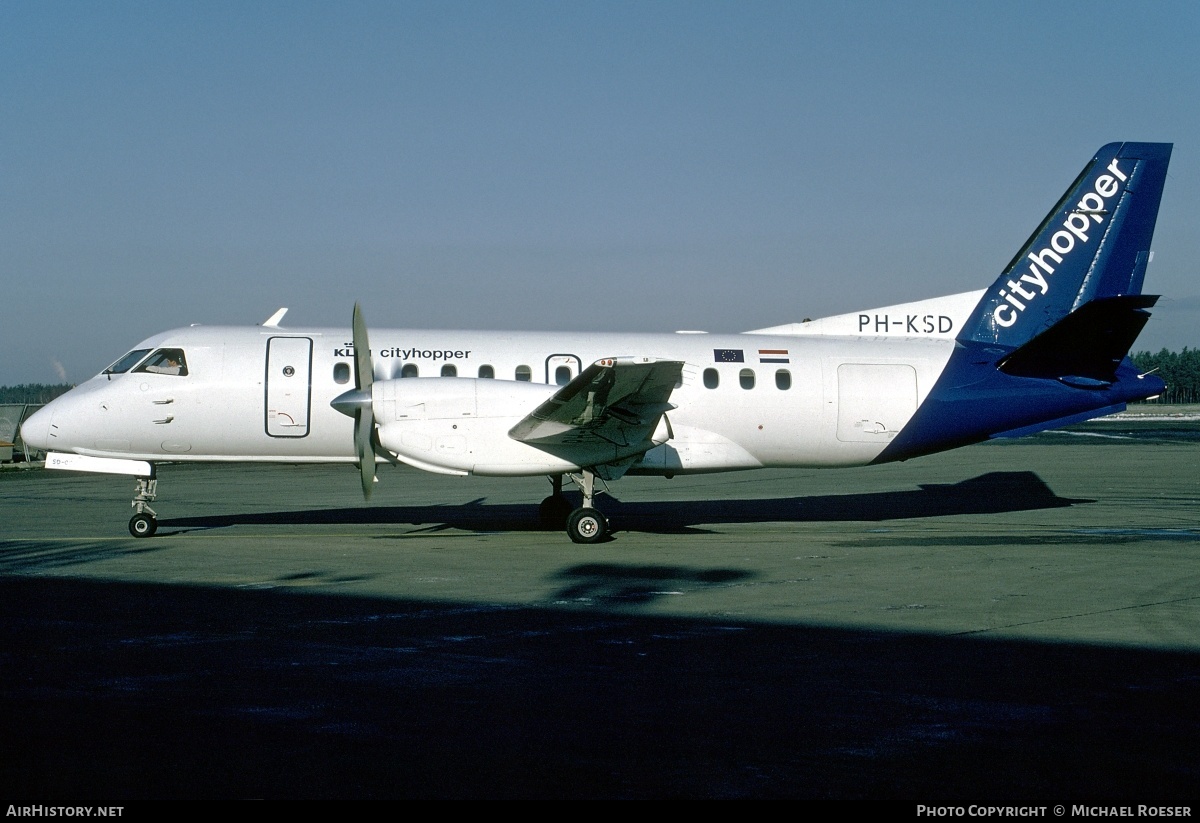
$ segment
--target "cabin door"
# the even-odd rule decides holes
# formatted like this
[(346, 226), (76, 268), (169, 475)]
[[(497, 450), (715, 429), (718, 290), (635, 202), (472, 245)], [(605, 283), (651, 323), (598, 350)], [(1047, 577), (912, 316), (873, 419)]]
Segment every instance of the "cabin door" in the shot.
[(267, 347), (265, 386), (265, 421), (266, 433), (273, 437), (303, 437), (308, 434), (311, 397), (312, 340), (308, 338), (286, 337), (273, 337), (268, 340)]

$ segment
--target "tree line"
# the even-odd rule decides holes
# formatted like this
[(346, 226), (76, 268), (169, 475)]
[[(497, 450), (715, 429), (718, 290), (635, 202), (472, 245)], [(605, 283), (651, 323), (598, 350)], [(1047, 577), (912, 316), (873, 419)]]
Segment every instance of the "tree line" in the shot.
[(1166, 383), (1166, 389), (1157, 401), (1164, 403), (1193, 403), (1200, 402), (1200, 349), (1190, 349), (1185, 346), (1181, 352), (1170, 351), (1165, 348), (1156, 353), (1145, 351), (1132, 353), (1131, 358), (1136, 367), (1144, 373), (1152, 371)]
[(47, 403), (74, 387), (70, 384), (21, 384), (13, 386), (0, 386), (0, 403), (7, 404), (42, 404)]

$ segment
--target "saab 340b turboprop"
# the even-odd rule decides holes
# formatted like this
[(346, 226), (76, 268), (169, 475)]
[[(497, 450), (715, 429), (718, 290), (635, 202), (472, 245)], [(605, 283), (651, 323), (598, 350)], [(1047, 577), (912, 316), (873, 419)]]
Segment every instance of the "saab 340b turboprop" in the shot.
[[(199, 461), (357, 462), (364, 494), (370, 495), (377, 461), (396, 461), (444, 475), (550, 476), (554, 491), (541, 505), (543, 521), (563, 523), (574, 542), (598, 542), (611, 530), (595, 503), (598, 480), (612, 481), (628, 474), (670, 475), (774, 467), (856, 466), (902, 460), (992, 438), (1025, 434), (1118, 411), (1128, 402), (1160, 394), (1162, 380), (1139, 372), (1126, 357), (1156, 298), (1141, 293), (1172, 145), (1114, 142), (1097, 152), (995, 282), (985, 290), (729, 335), (374, 330), (373, 347), (357, 304), (351, 330), (284, 328), (281, 311), (259, 327), (185, 327), (148, 338), (101, 373), (31, 415), (21, 429), (26, 444), (47, 451), (47, 468), (130, 474), (138, 478), (130, 533), (143, 538), (155, 533), (156, 462)], [(582, 490), (582, 507), (573, 511), (561, 491), (566, 476)]]

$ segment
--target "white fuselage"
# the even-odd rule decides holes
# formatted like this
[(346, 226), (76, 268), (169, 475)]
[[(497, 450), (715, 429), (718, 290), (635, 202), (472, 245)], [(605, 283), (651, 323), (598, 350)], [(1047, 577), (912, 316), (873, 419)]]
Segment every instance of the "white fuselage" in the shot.
[[(576, 468), (505, 436), (509, 428), (592, 362), (608, 357), (645, 356), (684, 362), (682, 381), (671, 394), (665, 441), (643, 455), (630, 472), (667, 474), (787, 466), (845, 466), (871, 463), (910, 419), (946, 365), (955, 342), (948, 334), (891, 338), (832, 334), (597, 334), (373, 329), (371, 335), (377, 409), (418, 410), (385, 446), (404, 460), (427, 470), (483, 474), (539, 474)], [(354, 462), (353, 421), (330, 406), (330, 401), (354, 387), (354, 351), (349, 330), (193, 326), (149, 337), (137, 349), (181, 351), (186, 358), (186, 375), (140, 370), (98, 375), (50, 404), (27, 421), (23, 431), (29, 445), (55, 452), (156, 461)], [(442, 387), (459, 397), (466, 380), (488, 380), (486, 398), (502, 398), (455, 411), (453, 421), (435, 411)], [(383, 436), (389, 420), (377, 419)]]

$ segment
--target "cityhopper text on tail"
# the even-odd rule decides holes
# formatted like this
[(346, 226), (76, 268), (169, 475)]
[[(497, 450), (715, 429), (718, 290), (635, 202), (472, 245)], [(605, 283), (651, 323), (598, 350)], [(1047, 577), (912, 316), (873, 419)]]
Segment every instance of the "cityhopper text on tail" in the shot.
[[(539, 505), (542, 522), (565, 527), (572, 540), (583, 543), (605, 540), (612, 530), (597, 501), (601, 488), (627, 474), (671, 475), (775, 467), (839, 467), (898, 461), (997, 437), (1017, 436), (1110, 413), (1164, 389), (1158, 377), (1139, 373), (1127, 356), (1156, 298), (1141, 294), (1172, 145), (1155, 143), (1113, 143), (1099, 149), (996, 280), (982, 290), (734, 334), (620, 334), (577, 331), (525, 333), (368, 328), (357, 304), (350, 329), (283, 327), (283, 309), (260, 326), (179, 328), (146, 339), (98, 375), (39, 410), (21, 428), (26, 445), (47, 451), (46, 468), (128, 474), (137, 478), (130, 532), (144, 538), (156, 531), (156, 463), (190, 461), (341, 462), (358, 465), (364, 495), (372, 494), (377, 463), (401, 463), (443, 475), (549, 476), (554, 492)], [(576, 509), (562, 493), (564, 477), (580, 487), (583, 504)]]

